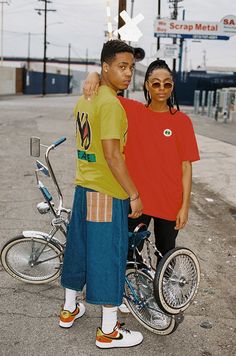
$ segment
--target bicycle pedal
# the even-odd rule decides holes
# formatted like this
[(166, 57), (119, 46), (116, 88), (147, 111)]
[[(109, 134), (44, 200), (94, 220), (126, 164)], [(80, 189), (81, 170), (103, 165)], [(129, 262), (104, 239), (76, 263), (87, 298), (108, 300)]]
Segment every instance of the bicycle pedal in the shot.
[(181, 323), (184, 321), (184, 316), (183, 312), (178, 313), (180, 314), (175, 315), (175, 319), (176, 323), (180, 324)]

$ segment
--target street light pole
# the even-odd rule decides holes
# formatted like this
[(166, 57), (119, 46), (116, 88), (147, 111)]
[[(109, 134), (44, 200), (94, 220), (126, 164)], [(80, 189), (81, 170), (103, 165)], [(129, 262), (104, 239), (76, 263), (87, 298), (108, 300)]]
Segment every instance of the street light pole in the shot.
[(47, 12), (54, 12), (57, 10), (53, 9), (48, 9), (47, 6), (48, 3), (52, 3), (52, 1), (48, 0), (37, 0), (43, 2), (44, 2), (44, 9), (34, 9), (39, 12), (37, 13), (41, 15), (41, 12), (44, 12), (44, 46), (43, 65), (43, 75), (42, 92), (43, 97), (46, 93), (46, 87), (47, 73), (46, 69), (47, 59)]

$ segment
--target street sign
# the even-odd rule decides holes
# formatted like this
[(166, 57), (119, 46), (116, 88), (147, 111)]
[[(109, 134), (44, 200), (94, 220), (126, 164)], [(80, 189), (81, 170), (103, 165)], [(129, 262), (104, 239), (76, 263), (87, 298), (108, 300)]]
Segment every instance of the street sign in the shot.
[(160, 50), (158, 50), (156, 56), (160, 58), (178, 58), (178, 50), (179, 48), (177, 44), (166, 44), (162, 46)]
[(140, 38), (141, 38), (143, 34), (142, 33), (139, 29), (137, 25), (144, 19), (144, 16), (140, 13), (136, 16), (137, 17), (131, 18), (125, 10), (120, 13), (120, 15), (126, 24), (116, 31), (114, 31), (114, 35), (115, 35), (119, 34), (121, 39), (121, 40), (125, 41), (138, 42)]
[(199, 35), (181, 34), (165, 33), (161, 33), (155, 32), (154, 35), (154, 37), (170, 38), (185, 39), (206, 40), (228, 40), (231, 38), (228, 36), (223, 36), (205, 35)]
[(157, 37), (180, 38), (185, 39), (197, 39), (220, 40), (228, 40), (232, 36), (236, 35), (236, 16), (232, 15), (228, 15), (223, 17), (220, 22), (193, 21), (182, 21), (174, 20), (166, 18), (161, 19), (157, 19), (155, 26), (154, 32), (154, 36)]

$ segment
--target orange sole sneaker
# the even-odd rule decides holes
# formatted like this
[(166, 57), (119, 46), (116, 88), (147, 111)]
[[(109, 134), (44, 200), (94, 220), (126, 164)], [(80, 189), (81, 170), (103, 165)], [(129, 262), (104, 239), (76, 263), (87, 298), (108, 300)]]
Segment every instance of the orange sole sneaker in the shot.
[(85, 308), (84, 304), (80, 303), (78, 304), (76, 304), (76, 309), (72, 312), (62, 309), (60, 313), (60, 317), (59, 326), (63, 328), (70, 328), (73, 324), (75, 320), (83, 316), (85, 312)]

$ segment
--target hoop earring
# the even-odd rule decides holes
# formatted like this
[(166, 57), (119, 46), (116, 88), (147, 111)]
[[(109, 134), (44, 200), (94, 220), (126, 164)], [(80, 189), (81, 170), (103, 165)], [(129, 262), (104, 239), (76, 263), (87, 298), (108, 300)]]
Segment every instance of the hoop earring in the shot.
[(149, 91), (147, 89), (147, 99), (148, 103), (151, 102), (151, 97)]

